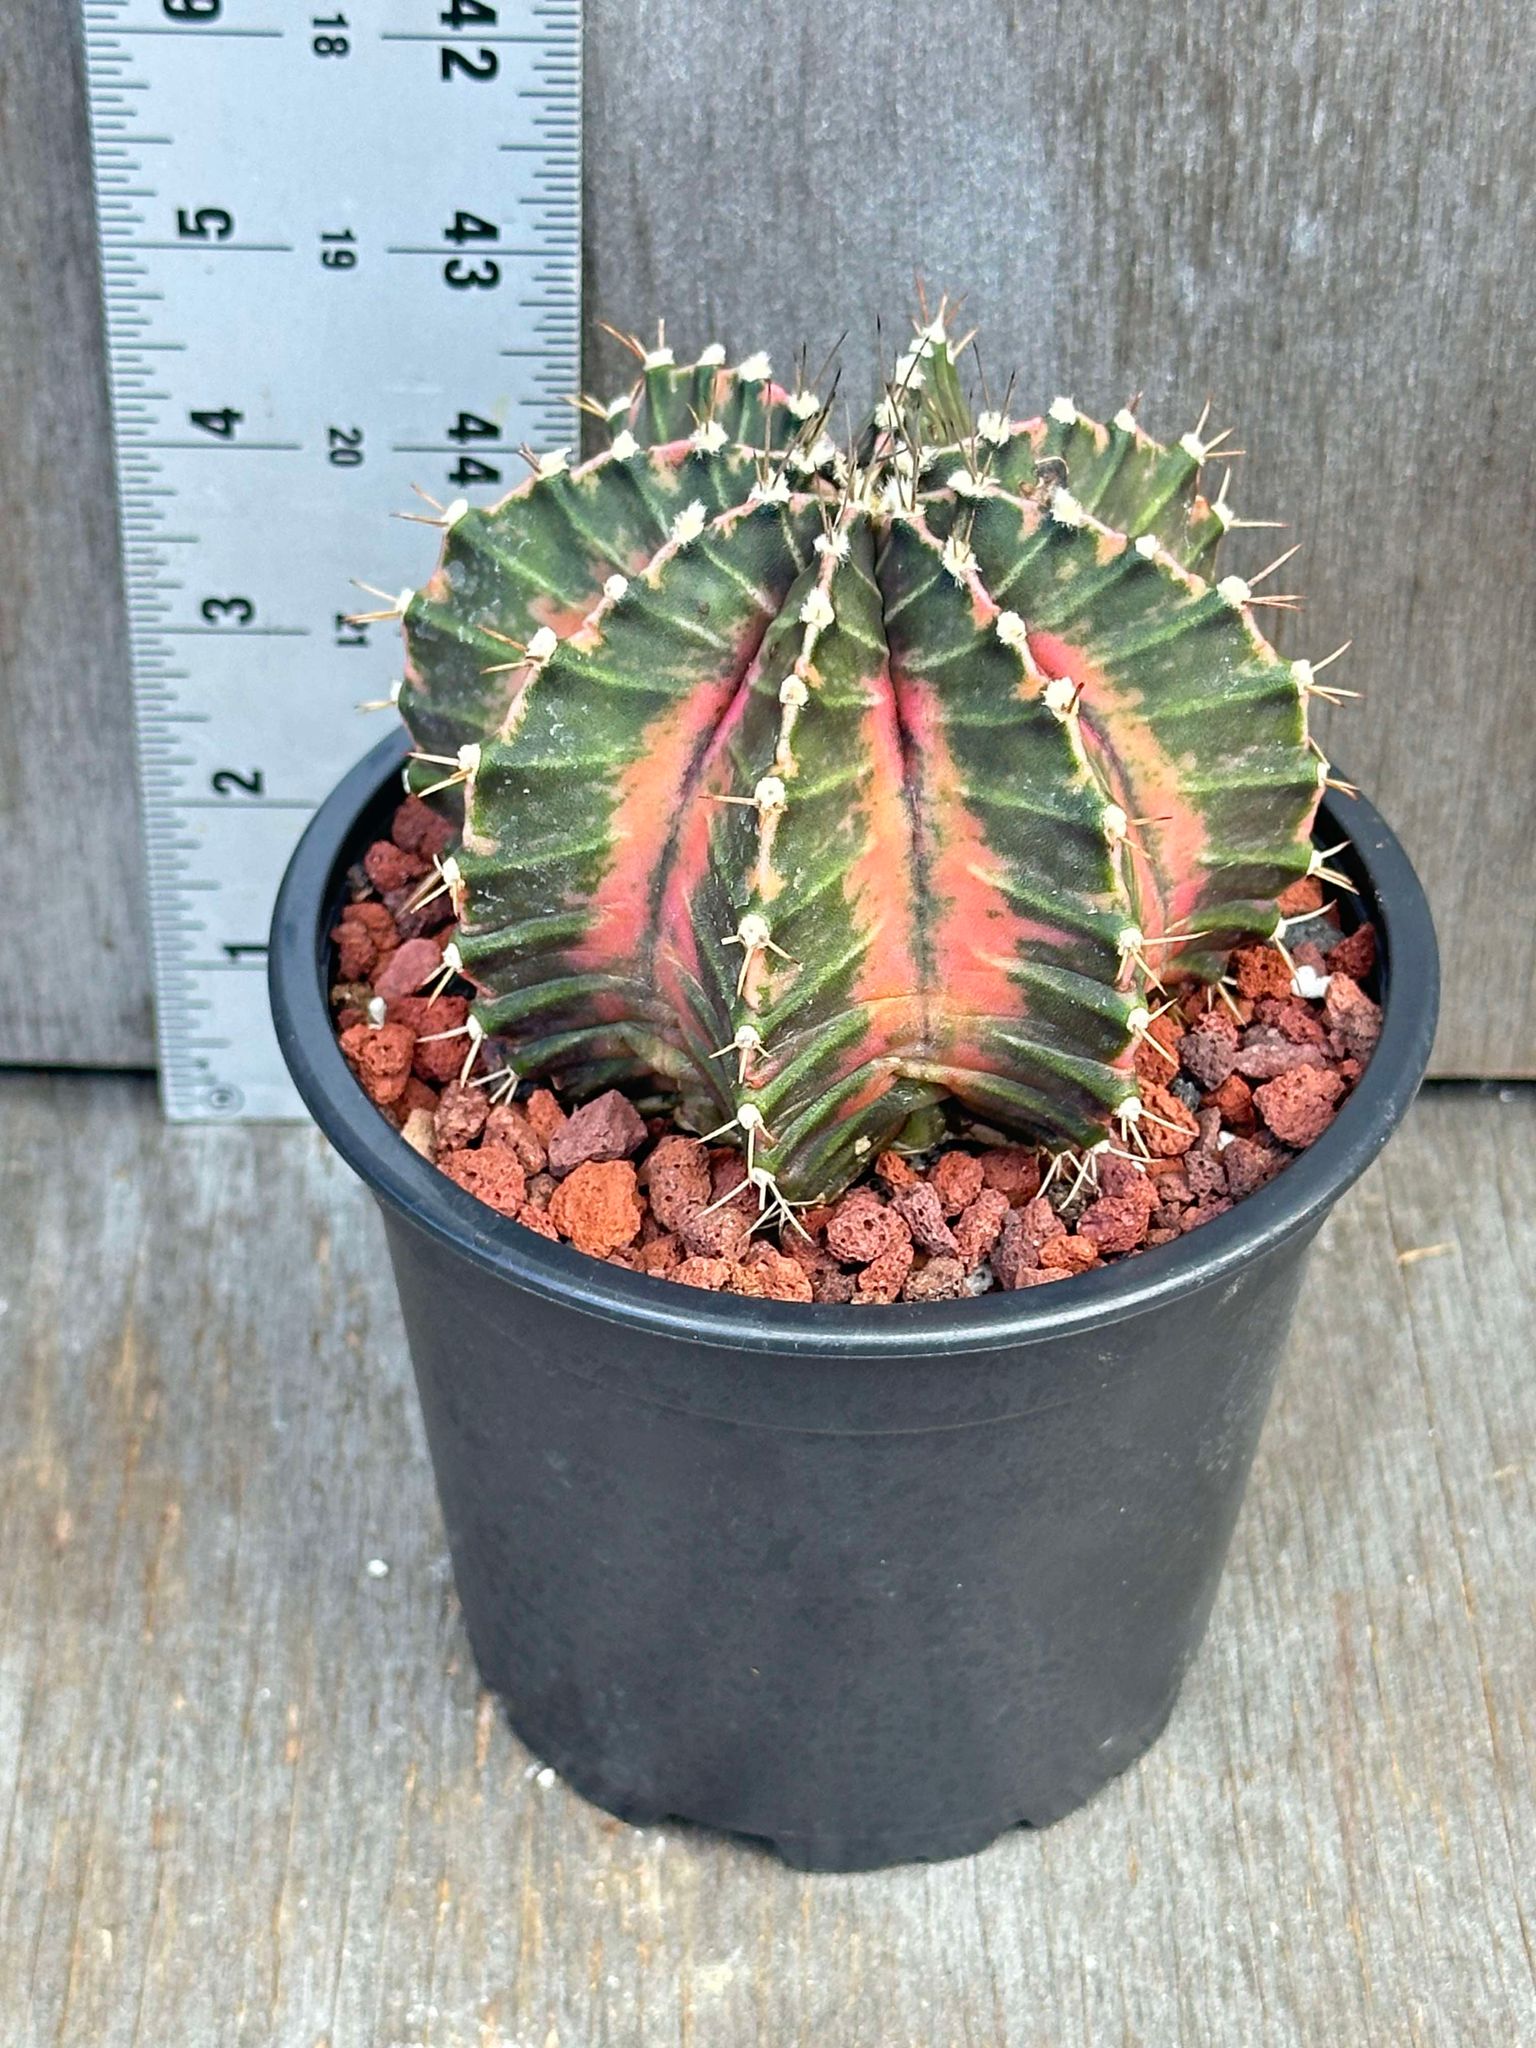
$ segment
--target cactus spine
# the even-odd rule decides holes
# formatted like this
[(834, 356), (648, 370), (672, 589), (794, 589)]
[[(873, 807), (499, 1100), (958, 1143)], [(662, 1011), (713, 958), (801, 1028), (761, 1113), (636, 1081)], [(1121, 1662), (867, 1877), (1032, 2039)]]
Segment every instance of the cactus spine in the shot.
[(448, 507), (440, 562), (426, 586), (400, 601), (408, 653), (398, 705), (416, 743), (407, 783), (463, 816), (452, 872), (461, 968), (480, 993), (474, 1016), (523, 1073), (559, 1075), (577, 1092), (644, 1079), (664, 1085), (692, 1129), (738, 1141), (765, 1199), (801, 1201), (837, 1192), (878, 1148), (932, 1132), (947, 1100), (1006, 1130), (1054, 1145), (1089, 1144), (1139, 1116), (1131, 1055), (1165, 977), (1218, 977), (1233, 946), (1278, 931), (1277, 894), (1316, 863), (1309, 834), (1327, 768), (1306, 730), (1311, 671), (1276, 654), (1253, 621), (1263, 596), (1213, 565), (1232, 510), (1200, 494), (1204, 428), (1162, 447), (1126, 411), (1100, 426), (1059, 398), (1039, 420), (969, 414), (944, 318), (922, 326), (863, 434), (841, 451), (816, 393), (775, 383), (763, 356), (727, 368), (718, 348), (681, 367), (664, 348), (644, 353), (635, 388), (601, 412), (609, 447), (577, 467), (558, 454), (495, 507)]

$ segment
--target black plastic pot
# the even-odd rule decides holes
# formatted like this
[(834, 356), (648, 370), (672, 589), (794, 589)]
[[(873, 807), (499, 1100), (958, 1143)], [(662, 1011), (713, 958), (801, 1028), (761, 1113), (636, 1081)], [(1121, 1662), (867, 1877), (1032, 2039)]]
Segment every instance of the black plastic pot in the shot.
[(1403, 1116), (1425, 1071), (1437, 1008), (1437, 950), (1424, 896), (1400, 846), (1366, 802), (1329, 803), (1322, 821), (1382, 938), (1385, 1031), (1364, 1078), (1324, 1137), (1262, 1191), (1178, 1243), (1050, 1288), (919, 1307), (800, 1306), (707, 1294), (597, 1263), (495, 1216), (420, 1159), (362, 1095), (337, 1048), (326, 1006), (328, 939), (349, 862), (386, 827), (405, 741), (387, 739), (344, 780), (311, 822), (284, 880), (271, 936), (271, 991), (279, 1038), (296, 1083), (319, 1125), (380, 1201), (410, 1342), (462, 1608), (481, 1673), (528, 1746), (598, 1805), (635, 1822), (673, 1816), (765, 1838), (795, 1866), (842, 1870), (966, 1854), (1018, 1823), (1060, 1818), (1142, 1754), (1164, 1725), (1205, 1627), (1312, 1237)]

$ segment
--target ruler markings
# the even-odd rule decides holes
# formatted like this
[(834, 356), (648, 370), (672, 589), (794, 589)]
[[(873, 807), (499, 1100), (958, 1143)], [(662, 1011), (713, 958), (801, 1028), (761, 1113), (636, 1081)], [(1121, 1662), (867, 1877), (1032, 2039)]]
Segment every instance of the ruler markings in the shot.
[[(217, 20), (164, 21), (155, 0), (85, 0), (84, 17), (144, 819), (166, 1108), (173, 1117), (291, 1114), (298, 1108), (272, 1043), (263, 992), (264, 934), (277, 875), (314, 798), (372, 738), (350, 707), (383, 691), (399, 660), (388, 633), (348, 626), (359, 570), (394, 589), (425, 574), (418, 539), (385, 518), (411, 481), (476, 497), (501, 495), (515, 445), (567, 440), (571, 426), (553, 395), (577, 388), (580, 11), (571, 5), (499, 0), (486, 32), (441, 21), (438, 0), (385, 0), (386, 22), (359, 27), (316, 15), (307, 29)], [(466, 416), (495, 423), (499, 437), (443, 438)], [(183, 264), (185, 255), (262, 255), (260, 266)], [(209, 455), (280, 454), (282, 463), (223, 467)]]

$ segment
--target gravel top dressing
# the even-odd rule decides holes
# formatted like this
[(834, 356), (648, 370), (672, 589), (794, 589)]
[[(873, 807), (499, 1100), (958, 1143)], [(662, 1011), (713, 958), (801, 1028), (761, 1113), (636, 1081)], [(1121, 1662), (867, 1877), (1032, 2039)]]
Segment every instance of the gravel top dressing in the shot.
[(351, 875), (351, 897), (335, 929), (334, 1017), (342, 1050), (366, 1093), (416, 1150), (498, 1213), (602, 1260), (695, 1287), (777, 1300), (864, 1303), (935, 1300), (1047, 1284), (1175, 1240), (1263, 1186), (1326, 1130), (1367, 1062), (1381, 1030), (1381, 1010), (1365, 988), (1375, 966), (1375, 934), (1367, 923), (1345, 934), (1317, 879), (1299, 881), (1281, 900), (1289, 944), (1238, 950), (1221, 989), (1173, 986), (1134, 1056), (1142, 1111), (1127, 1145), (1053, 1156), (960, 1121), (953, 1140), (924, 1155), (878, 1154), (864, 1177), (832, 1204), (803, 1209), (768, 1231), (739, 1150), (708, 1147), (664, 1115), (646, 1115), (615, 1089), (568, 1110), (548, 1087), (514, 1087), (497, 1042), (468, 1034), (469, 989), (442, 965), (455, 926), (446, 889), (433, 890), (433, 863), (451, 841), (450, 827), (411, 797)]

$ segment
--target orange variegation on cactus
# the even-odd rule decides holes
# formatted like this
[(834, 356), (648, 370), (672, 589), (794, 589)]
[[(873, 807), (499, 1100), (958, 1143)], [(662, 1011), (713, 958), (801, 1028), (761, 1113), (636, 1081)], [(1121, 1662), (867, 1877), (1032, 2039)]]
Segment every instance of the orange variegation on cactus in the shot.
[(407, 660), (398, 704), (417, 746), (407, 780), (463, 822), (451, 865), (459, 964), (480, 995), (474, 1015), (522, 1073), (558, 1076), (576, 1093), (629, 1082), (663, 1089), (689, 1127), (738, 1141), (766, 1200), (830, 1196), (885, 1147), (931, 1137), (947, 1105), (1051, 1146), (1089, 1144), (1138, 1115), (1132, 1057), (1163, 978), (1218, 976), (1232, 947), (1277, 932), (1277, 895), (1315, 862), (1310, 831), (1326, 768), (1307, 732), (1308, 669), (1280, 657), (1255, 625), (1255, 591), (1213, 567), (1231, 507), (1201, 494), (1202, 430), (1164, 447), (1125, 412), (1101, 426), (1064, 399), (1023, 423), (969, 409), (944, 319), (921, 326), (865, 429), (840, 449), (818, 395), (776, 383), (763, 356), (729, 368), (715, 349), (688, 366), (644, 350), (635, 388), (601, 413), (610, 445), (585, 463), (551, 460), (496, 506), (450, 508), (437, 570), (403, 605)]

